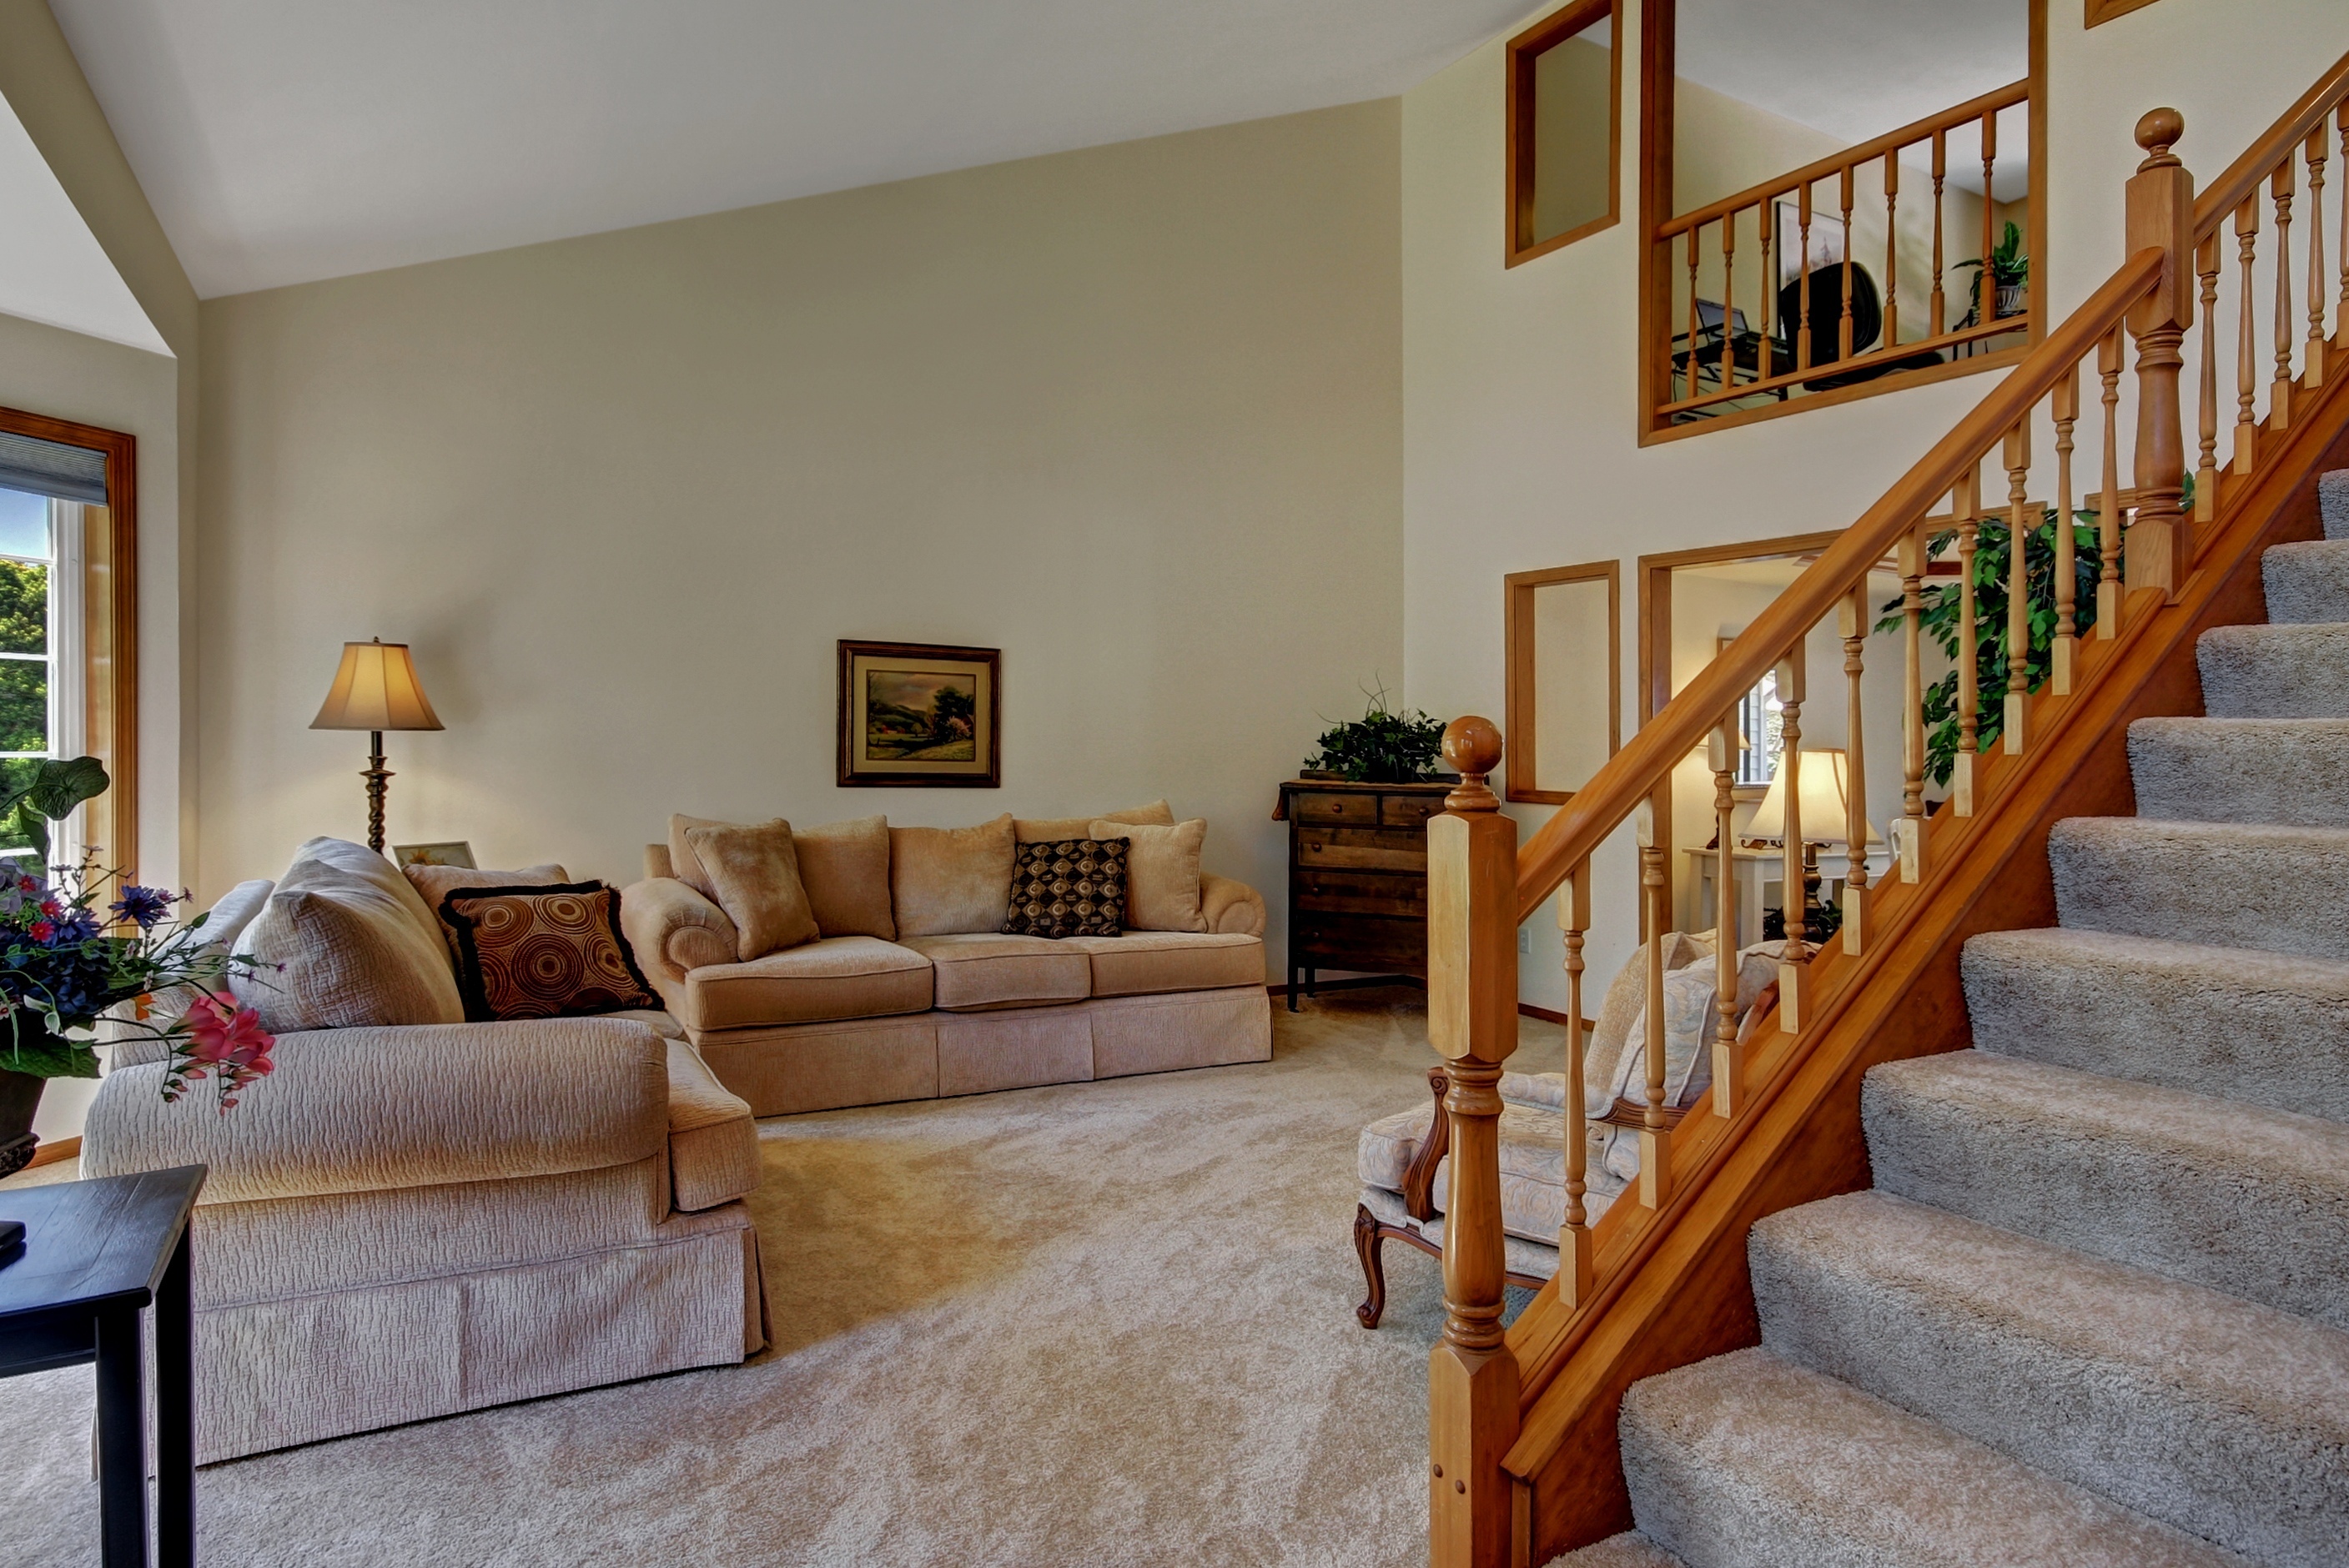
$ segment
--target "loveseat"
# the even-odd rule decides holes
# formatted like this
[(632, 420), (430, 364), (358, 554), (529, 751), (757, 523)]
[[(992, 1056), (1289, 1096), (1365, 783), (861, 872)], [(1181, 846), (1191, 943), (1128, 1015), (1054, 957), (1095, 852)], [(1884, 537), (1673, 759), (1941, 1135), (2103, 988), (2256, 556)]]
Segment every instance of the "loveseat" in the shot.
[[(202, 1162), (210, 1172), (191, 1223), (200, 1462), (684, 1368), (738, 1362), (767, 1343), (758, 1238), (742, 1198), (760, 1184), (760, 1151), (749, 1108), (721, 1087), (667, 1016), (652, 1009), (605, 1016), (467, 1023), (433, 911), (400, 872), (362, 846), (318, 839), (305, 845), (282, 881), (242, 883), (213, 908), (203, 933), (274, 965), (239, 984), (277, 1033), (274, 1070), (222, 1113), (207, 1087), (166, 1105), (160, 1048), (143, 1042), (119, 1045), (84, 1128), (83, 1174), (101, 1176)], [(523, 880), (564, 882), (561, 867), (540, 867)]]
[[(1265, 977), (1263, 899), (1246, 884), (1195, 869), (1205, 822), (1178, 824), (1163, 800), (1133, 810), (1059, 820), (998, 819), (961, 830), (892, 827), (881, 816), (786, 832), (818, 935), (754, 958), (688, 836), (713, 824), (690, 817), (673, 818), (669, 841), (647, 847), (645, 879), (624, 890), (621, 919), (638, 965), (719, 1081), (763, 1116), (1270, 1059), (1270, 1009)], [(1046, 937), (1003, 932), (1019, 846), (1081, 841), (1120, 830), (1190, 830), (1191, 881), (1154, 930), (1127, 927), (1115, 935)]]

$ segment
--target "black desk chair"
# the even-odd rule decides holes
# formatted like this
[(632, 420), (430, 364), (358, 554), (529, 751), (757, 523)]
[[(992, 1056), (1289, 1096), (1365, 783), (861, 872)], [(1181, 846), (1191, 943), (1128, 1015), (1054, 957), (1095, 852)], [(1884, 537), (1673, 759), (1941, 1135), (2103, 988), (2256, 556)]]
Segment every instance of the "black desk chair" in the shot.
[[(1810, 369), (1823, 369), (1845, 361), (1840, 347), (1846, 283), (1848, 278), (1852, 356), (1856, 358), (1876, 345), (1883, 325), (1881, 298), (1874, 280), (1864, 264), (1854, 263), (1816, 268), (1809, 273)], [(1804, 391), (1816, 392), (1862, 383), (1901, 371), (1942, 364), (1941, 354), (1930, 350), (1906, 356), (1889, 356), (1801, 382)], [(1797, 369), (1795, 346), (1802, 321), (1805, 280), (1797, 276), (1780, 290), (1772, 346), (1775, 375), (1792, 374)]]

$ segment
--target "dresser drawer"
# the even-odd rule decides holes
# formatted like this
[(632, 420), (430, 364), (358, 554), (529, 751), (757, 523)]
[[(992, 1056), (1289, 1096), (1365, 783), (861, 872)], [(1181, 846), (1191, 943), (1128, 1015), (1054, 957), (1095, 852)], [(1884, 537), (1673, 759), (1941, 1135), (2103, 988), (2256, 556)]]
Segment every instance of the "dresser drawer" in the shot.
[(1294, 796), (1294, 815), (1299, 822), (1350, 824), (1370, 827), (1378, 824), (1380, 797), (1373, 794), (1354, 794), (1330, 792), (1300, 792)]
[(1426, 913), (1426, 886), (1424, 879), (1368, 872), (1331, 872), (1299, 870), (1296, 885), (1295, 909), (1316, 913), (1373, 915), (1424, 921)]
[(1381, 820), (1383, 825), (1423, 829), (1426, 818), (1444, 811), (1444, 797), (1438, 795), (1411, 795), (1381, 797)]
[(1423, 830), (1383, 829), (1298, 828), (1295, 832), (1296, 861), (1299, 868), (1396, 872), (1423, 877), (1427, 866)]
[(1325, 915), (1299, 913), (1291, 939), (1291, 960), (1318, 961), (1320, 967), (1356, 969), (1370, 972), (1391, 969), (1412, 973), (1424, 972), (1427, 951), (1425, 921), (1364, 916)]

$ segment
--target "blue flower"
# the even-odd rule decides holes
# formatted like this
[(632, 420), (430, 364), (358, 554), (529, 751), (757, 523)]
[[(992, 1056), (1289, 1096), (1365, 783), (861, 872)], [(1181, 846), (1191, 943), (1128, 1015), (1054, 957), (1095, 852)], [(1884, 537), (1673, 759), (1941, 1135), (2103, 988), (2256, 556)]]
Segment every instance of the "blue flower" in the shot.
[(159, 889), (131, 885), (124, 887), (122, 897), (109, 906), (116, 917), (130, 920), (142, 930), (150, 930), (168, 915), (173, 901), (171, 895)]

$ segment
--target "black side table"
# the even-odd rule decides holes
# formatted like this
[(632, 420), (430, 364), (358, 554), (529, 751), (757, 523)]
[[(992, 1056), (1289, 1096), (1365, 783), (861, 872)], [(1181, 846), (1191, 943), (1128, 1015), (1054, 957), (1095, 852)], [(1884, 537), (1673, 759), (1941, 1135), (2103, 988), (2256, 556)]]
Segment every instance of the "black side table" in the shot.
[(21, 1221), (26, 1231), (20, 1249), (10, 1249), (0, 1270), (0, 1377), (96, 1361), (103, 1561), (107, 1568), (146, 1568), (147, 1554), (145, 1419), (140, 1311), (154, 1305), (158, 1431), (158, 1559), (162, 1568), (192, 1568), (194, 1558), (192, 1330), (187, 1220), (208, 1171), (202, 1165), (88, 1181), (0, 1191), (0, 1219)]

